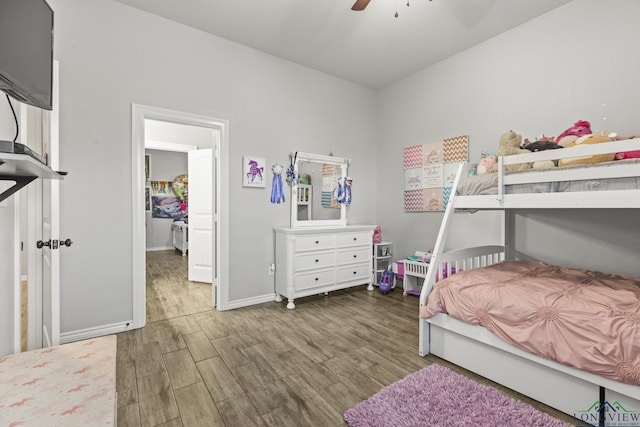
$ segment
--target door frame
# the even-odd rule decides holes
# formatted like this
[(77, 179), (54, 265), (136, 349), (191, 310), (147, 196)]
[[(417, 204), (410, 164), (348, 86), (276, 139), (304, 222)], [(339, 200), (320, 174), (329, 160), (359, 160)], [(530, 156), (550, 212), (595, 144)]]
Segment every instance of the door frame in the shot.
[(212, 289), (212, 302), (218, 310), (226, 310), (229, 306), (228, 272), (229, 268), (229, 237), (228, 233), (229, 215), (229, 120), (137, 104), (132, 104), (132, 162), (131, 166), (132, 176), (132, 284), (133, 328), (140, 328), (146, 326), (146, 277), (145, 252), (146, 246), (145, 235), (144, 182), (145, 119), (210, 128), (217, 131), (213, 149), (214, 208), (214, 237), (213, 241), (215, 257), (214, 262), (214, 273)]

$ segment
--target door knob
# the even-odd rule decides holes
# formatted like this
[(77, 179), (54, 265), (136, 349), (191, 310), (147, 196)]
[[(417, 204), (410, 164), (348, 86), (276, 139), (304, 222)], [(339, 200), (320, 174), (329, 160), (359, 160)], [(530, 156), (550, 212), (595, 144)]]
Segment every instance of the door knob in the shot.
[(66, 240), (61, 240), (60, 242), (60, 246), (65, 246), (70, 247), (73, 243), (71, 239), (67, 238)]
[(51, 243), (51, 240), (49, 240), (45, 242), (41, 240), (38, 240), (36, 244), (38, 249), (40, 249), (45, 246), (50, 247)]

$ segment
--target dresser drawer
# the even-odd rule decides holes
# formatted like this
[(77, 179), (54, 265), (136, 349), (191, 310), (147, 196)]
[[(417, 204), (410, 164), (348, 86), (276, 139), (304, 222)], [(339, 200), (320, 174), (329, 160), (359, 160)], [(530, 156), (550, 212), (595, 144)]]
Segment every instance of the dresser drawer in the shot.
[(369, 280), (372, 274), (370, 270), (369, 263), (361, 264), (345, 267), (338, 268), (336, 271), (336, 282), (338, 283), (356, 280), (362, 280), (364, 284), (364, 282)]
[(330, 252), (322, 252), (318, 253), (314, 252), (313, 253), (303, 254), (296, 256), (295, 261), (295, 271), (298, 272), (311, 269), (320, 268), (334, 267), (336, 263), (336, 256), (334, 251)]
[(337, 252), (336, 259), (336, 265), (342, 265), (363, 262), (368, 261), (371, 257), (371, 249), (369, 245), (364, 247), (357, 247), (340, 250)]
[(322, 286), (334, 284), (335, 280), (335, 269), (320, 271), (311, 273), (297, 274), (295, 276), (295, 287), (296, 291)]
[(336, 245), (336, 234), (323, 234), (321, 235), (316, 235), (300, 236), (296, 238), (296, 252), (312, 250), (333, 249)]
[(363, 232), (339, 233), (337, 235), (337, 246), (338, 248), (350, 246), (357, 246), (366, 244), (370, 245), (372, 241), (372, 237), (370, 232)]

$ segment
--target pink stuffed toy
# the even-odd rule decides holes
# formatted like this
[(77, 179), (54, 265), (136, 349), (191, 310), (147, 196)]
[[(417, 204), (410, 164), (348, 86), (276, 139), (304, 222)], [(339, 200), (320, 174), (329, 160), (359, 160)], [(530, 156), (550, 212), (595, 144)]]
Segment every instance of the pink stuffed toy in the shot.
[(576, 141), (580, 137), (586, 135), (592, 134), (590, 123), (587, 121), (580, 120), (575, 122), (574, 126), (566, 130), (558, 136), (555, 140), (556, 144), (565, 147), (569, 144)]
[(477, 167), (477, 174), (479, 175), (498, 172), (497, 156), (482, 152), (482, 157)]
[[(620, 152), (615, 154), (615, 158), (616, 160), (620, 160), (632, 158), (640, 158), (640, 150), (631, 150), (633, 151)], [(618, 137), (617, 134), (611, 134), (609, 135), (613, 140), (632, 139), (640, 138), (640, 136), (634, 136), (623, 138)]]
[(635, 151), (631, 151), (616, 153), (615, 158), (616, 160), (620, 160), (630, 158), (640, 158), (640, 150), (633, 150)]

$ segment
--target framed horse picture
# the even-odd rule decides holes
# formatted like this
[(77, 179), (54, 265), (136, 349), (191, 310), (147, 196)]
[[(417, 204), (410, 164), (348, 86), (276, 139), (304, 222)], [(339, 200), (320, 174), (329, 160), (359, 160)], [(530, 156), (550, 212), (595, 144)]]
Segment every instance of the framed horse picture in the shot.
[(254, 156), (243, 156), (243, 187), (265, 187), (265, 167), (266, 161), (262, 158)]

